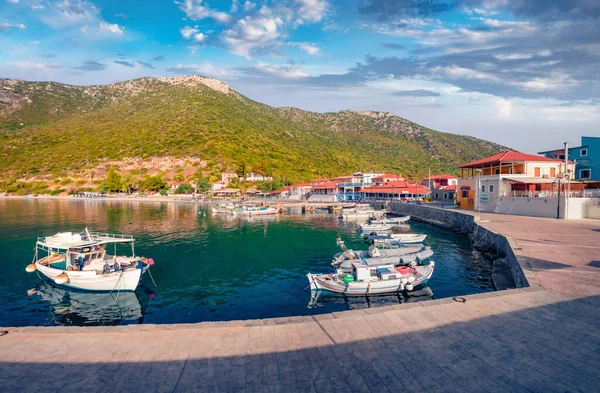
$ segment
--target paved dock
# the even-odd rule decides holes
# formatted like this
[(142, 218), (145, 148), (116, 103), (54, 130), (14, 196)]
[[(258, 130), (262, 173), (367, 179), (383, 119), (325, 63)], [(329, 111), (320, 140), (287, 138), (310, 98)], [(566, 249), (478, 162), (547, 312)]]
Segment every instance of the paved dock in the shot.
[[(482, 225), (509, 236), (525, 266), (539, 281), (529, 288), (467, 296), (463, 299), (445, 299), (306, 317), (215, 323), (84, 328), (58, 327), (43, 328), (35, 327), (0, 329), (9, 332), (0, 337), (0, 392), (134, 392), (351, 392), (590, 392), (600, 390), (600, 302), (598, 268), (600, 226), (593, 222), (554, 222), (537, 219), (482, 214)], [(571, 293), (565, 285), (587, 276), (585, 284), (575, 284)], [(559, 242), (554, 238), (564, 231), (571, 233)]]
[(486, 213), (481, 213), (481, 225), (507, 237), (515, 254), (523, 259), (522, 266), (528, 278), (532, 285), (540, 285), (546, 290), (572, 298), (600, 295), (600, 220), (564, 220)]

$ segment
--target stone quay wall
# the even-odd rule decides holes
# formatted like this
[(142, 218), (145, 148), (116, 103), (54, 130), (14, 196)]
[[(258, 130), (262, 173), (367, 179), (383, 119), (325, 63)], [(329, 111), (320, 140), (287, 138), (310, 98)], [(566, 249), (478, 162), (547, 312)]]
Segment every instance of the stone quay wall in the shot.
[[(417, 220), (446, 228), (453, 231), (469, 235), (476, 249), (493, 262), (493, 271), (492, 276), (496, 290), (529, 287), (529, 283), (509, 241), (505, 236), (494, 232), (475, 222), (475, 216), (454, 210), (447, 210), (428, 206), (402, 203), (391, 203), (389, 206), (393, 213), (408, 215)], [(376, 205), (376, 208), (385, 207)]]

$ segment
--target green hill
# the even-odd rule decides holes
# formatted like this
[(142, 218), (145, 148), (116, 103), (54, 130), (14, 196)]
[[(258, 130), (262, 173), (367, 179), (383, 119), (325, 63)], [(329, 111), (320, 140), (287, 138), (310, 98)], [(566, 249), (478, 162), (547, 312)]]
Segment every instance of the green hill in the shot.
[(348, 111), (333, 113), (314, 113), (292, 108), (275, 108), (256, 102), (233, 91), (224, 83), (215, 79), (194, 77), (146, 78), (103, 86), (72, 86), (55, 83), (0, 80), (0, 179), (32, 179), (83, 178), (96, 170), (99, 177), (108, 164), (116, 165), (121, 172), (133, 170), (132, 164), (119, 165), (124, 159), (136, 157), (134, 173), (173, 172), (173, 168), (145, 165), (152, 159), (160, 158), (178, 161), (176, 172), (187, 173), (200, 170), (206, 175), (217, 176), (221, 171), (241, 168), (270, 175), (288, 182), (304, 181), (323, 176), (334, 176), (356, 171), (382, 171), (400, 173), (409, 178), (420, 178), (427, 174), (429, 167), (432, 172), (457, 173), (458, 164), (502, 151), (504, 147), (476, 138), (434, 131), (389, 113)]

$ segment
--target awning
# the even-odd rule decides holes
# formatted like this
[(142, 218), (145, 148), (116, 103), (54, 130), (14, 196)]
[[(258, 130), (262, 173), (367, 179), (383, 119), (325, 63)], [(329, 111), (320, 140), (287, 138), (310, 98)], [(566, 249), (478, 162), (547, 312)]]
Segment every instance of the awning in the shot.
[[(551, 184), (556, 182), (556, 178), (546, 178), (530, 177), (508, 178), (506, 177), (502, 179), (512, 184), (520, 183), (523, 184)], [(578, 184), (581, 182), (570, 180), (570, 184)], [(565, 179), (561, 179), (561, 183), (565, 183), (568, 181)]]

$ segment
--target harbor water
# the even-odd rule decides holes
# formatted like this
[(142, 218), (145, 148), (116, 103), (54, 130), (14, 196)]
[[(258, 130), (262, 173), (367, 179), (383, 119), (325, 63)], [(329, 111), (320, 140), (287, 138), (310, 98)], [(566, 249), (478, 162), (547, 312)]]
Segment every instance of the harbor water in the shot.
[[(245, 218), (211, 215), (209, 205), (197, 203), (91, 200), (0, 199), (0, 247), (2, 251), (3, 273), (0, 277), (0, 326), (73, 325), (109, 325), (147, 323), (184, 323), (308, 315), (391, 304), (465, 295), (494, 290), (491, 278), (491, 263), (474, 250), (468, 238), (431, 225), (410, 221), (410, 226), (400, 226), (399, 231), (428, 234), (425, 244), (432, 247), (437, 268), (427, 286), (406, 297), (401, 295), (351, 298), (328, 296), (311, 296), (305, 273), (328, 273), (333, 255), (339, 250), (335, 240), (338, 235), (354, 250), (365, 249), (369, 247), (355, 230), (356, 223), (339, 221), (336, 214), (317, 213)], [(157, 263), (150, 269), (157, 286), (147, 273), (135, 292), (89, 293), (55, 287), (36, 273), (25, 273), (25, 266), (31, 262), (36, 239), (63, 231), (81, 232), (86, 227), (95, 231), (130, 234), (136, 238), (136, 254), (153, 258)]]

